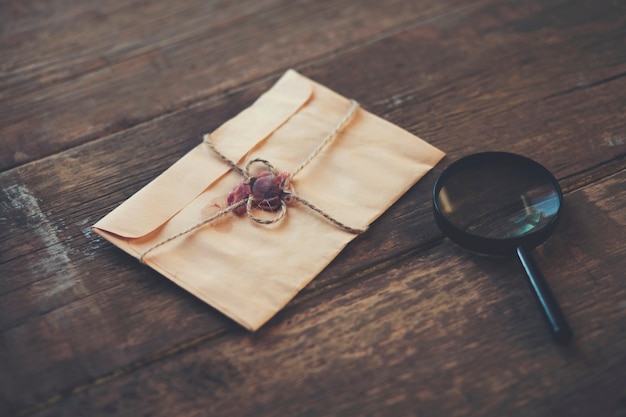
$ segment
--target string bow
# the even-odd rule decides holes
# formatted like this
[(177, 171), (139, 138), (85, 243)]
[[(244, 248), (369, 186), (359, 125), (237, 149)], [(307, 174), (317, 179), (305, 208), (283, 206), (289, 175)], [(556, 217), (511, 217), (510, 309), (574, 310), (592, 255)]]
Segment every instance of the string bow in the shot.
[[(297, 201), (314, 211), (339, 228), (347, 232), (355, 234), (363, 233), (367, 228), (353, 228), (336, 219), (304, 198), (296, 194), (291, 183), (294, 177), (298, 173), (320, 153), (338, 134), (352, 118), (359, 106), (355, 100), (351, 100), (351, 104), (349, 110), (334, 128), (292, 173), (277, 172), (271, 163), (266, 160), (258, 158), (249, 161), (244, 168), (240, 167), (233, 161), (218, 150), (212, 142), (210, 134), (205, 134), (202, 141), (223, 161), (242, 175), (242, 181), (235, 186), (227, 198), (228, 206), (189, 228), (151, 246), (140, 255), (139, 260), (143, 263), (146, 256), (155, 249), (182, 236), (187, 234), (232, 212), (237, 215), (247, 214), (250, 219), (259, 224), (272, 224), (281, 220), (287, 212), (287, 206)], [(277, 212), (273, 218), (259, 217), (254, 213), (255, 208), (267, 212)], [(264, 169), (253, 172), (252, 167), (255, 163), (264, 165)]]

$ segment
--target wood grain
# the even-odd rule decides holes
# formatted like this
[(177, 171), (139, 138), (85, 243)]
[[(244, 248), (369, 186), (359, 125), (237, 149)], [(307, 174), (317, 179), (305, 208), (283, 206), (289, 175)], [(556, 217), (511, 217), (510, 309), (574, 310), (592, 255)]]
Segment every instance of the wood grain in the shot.
[[(609, 1), (447, 2), (312, 2), (160, 2), (55, 2), (4, 2), (0, 9), (0, 157), (3, 170), (0, 180), (0, 415), (343, 415), (624, 416), (626, 400), (624, 247), (626, 142), (626, 65), (624, 4)], [(204, 132), (211, 131), (251, 103), (291, 66), (448, 152), (448, 157), (334, 260), (286, 309), (257, 333), (247, 333), (226, 318), (93, 234), (89, 227), (195, 146)], [(564, 217), (557, 233), (535, 253), (576, 333), (576, 345), (564, 351), (553, 347), (515, 262), (470, 256), (443, 239), (432, 220), (429, 194), (435, 176), (452, 160), (472, 152), (495, 149), (521, 153), (536, 159), (554, 172), (566, 192)]]
[[(49, 42), (39, 43), (40, 29), (34, 29), (34, 51), (21, 43), (11, 49), (12, 37), (7, 36), (8, 47), (4, 87), (0, 103), (0, 134), (7, 145), (0, 153), (0, 167), (5, 169), (100, 137), (184, 108), (195, 102), (239, 88), (243, 84), (274, 75), (295, 64), (334, 53), (337, 49), (361, 42), (409, 22), (432, 17), (454, 5), (455, 0), (449, 0), (445, 6), (436, 1), (422, 2), (391, 1), (385, 4), (366, 2), (359, 6), (328, 2), (322, 7), (315, 1), (293, 3), (282, 1), (251, 2), (252, 8), (225, 2), (212, 5), (204, 1), (182, 2), (172, 10), (168, 1), (156, 2), (146, 9), (141, 2), (101, 9), (97, 4), (86, 8), (68, 25), (69, 15), (51, 18), (51, 26), (59, 31)], [(106, 37), (113, 30), (122, 32), (121, 36)], [(19, 40), (28, 39), (27, 34), (17, 33)], [(39, 57), (35, 63), (30, 62), (33, 56)]]
[[(495, 415), (520, 416), (553, 415), (617, 415), (624, 410), (626, 356), (621, 348), (626, 340), (626, 311), (623, 304), (626, 288), (616, 271), (626, 267), (621, 232), (626, 224), (624, 213), (626, 170), (610, 178), (566, 196), (568, 206), (558, 232), (538, 250), (538, 258), (576, 333), (576, 344), (562, 351), (551, 343), (516, 262), (483, 258), (465, 253), (447, 241), (398, 264), (369, 275), (349, 288), (338, 288), (325, 295), (286, 309), (272, 325), (253, 334), (238, 330), (198, 344), (152, 365), (83, 390), (35, 415), (49, 417), (63, 411), (75, 415), (172, 415), (310, 415)], [(609, 262), (596, 262), (599, 253)], [(555, 259), (570, 259), (567, 263), (556, 264)], [(591, 215), (592, 222), (580, 222)]]

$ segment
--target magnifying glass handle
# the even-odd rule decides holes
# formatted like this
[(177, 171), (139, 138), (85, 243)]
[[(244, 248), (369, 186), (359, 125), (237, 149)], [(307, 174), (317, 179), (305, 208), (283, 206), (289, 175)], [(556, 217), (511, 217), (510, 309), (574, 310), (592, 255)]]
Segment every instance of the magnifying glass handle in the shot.
[(527, 249), (519, 245), (516, 250), (517, 255), (521, 264), (525, 271), (530, 285), (536, 300), (539, 305), (556, 343), (566, 345), (572, 337), (572, 331), (566, 320), (543, 275)]

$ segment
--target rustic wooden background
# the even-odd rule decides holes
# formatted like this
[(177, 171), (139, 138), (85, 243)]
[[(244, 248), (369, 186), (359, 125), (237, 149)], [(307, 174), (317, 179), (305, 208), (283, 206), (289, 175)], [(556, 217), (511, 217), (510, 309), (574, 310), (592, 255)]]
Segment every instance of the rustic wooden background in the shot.
[[(392, 0), (386, 1), (252, 0), (248, 1), (166, 0), (4, 0), (0, 7), (0, 416), (26, 416), (626, 416), (626, 170), (626, 3), (620, 0)], [(196, 145), (204, 132), (211, 131), (247, 106), (288, 68), (296, 69), (444, 150), (449, 156), (348, 248), (280, 313), (257, 333), (250, 333), (91, 232), (89, 227)], [(562, 349), (553, 344), (514, 259), (490, 259), (466, 253), (442, 237), (433, 222), (429, 194), (437, 174), (452, 160), (484, 149), (512, 151), (534, 158), (554, 172), (566, 193), (563, 217), (555, 235), (534, 252), (576, 334), (572, 345)]]

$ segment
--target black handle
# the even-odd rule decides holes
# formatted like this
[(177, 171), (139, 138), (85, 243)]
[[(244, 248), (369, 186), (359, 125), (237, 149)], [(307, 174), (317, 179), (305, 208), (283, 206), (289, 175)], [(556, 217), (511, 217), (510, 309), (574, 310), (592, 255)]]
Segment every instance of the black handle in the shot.
[(572, 331), (566, 320), (543, 275), (533, 259), (529, 251), (520, 245), (516, 250), (518, 258), (525, 271), (530, 285), (536, 300), (539, 305), (555, 341), (559, 344), (567, 344), (572, 338)]

